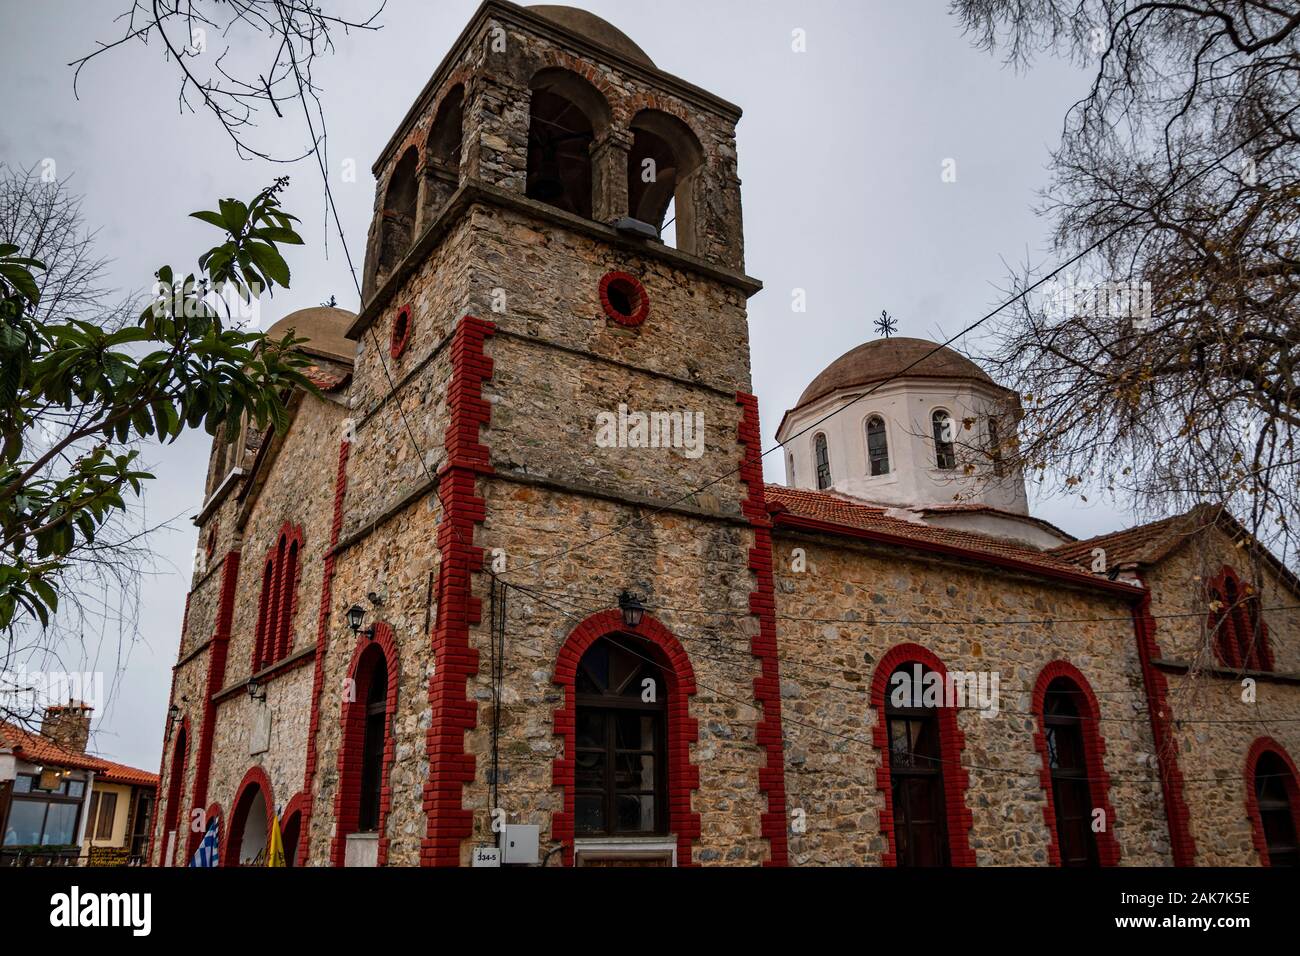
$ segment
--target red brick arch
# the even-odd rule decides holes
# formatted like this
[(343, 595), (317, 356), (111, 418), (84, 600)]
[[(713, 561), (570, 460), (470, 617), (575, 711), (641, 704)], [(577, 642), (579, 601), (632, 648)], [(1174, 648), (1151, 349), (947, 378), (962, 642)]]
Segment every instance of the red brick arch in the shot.
[[(885, 704), (889, 677), (900, 665), (918, 663), (946, 679), (946, 668), (940, 659), (928, 649), (918, 644), (907, 643), (896, 646), (886, 653), (877, 665), (873, 676), (870, 701), (876, 716), (872, 742), (881, 755), (881, 764), (876, 776), (876, 788), (883, 793), (884, 807), (880, 819), (880, 830), (887, 848), (882, 858), (882, 866), (897, 867), (897, 847), (894, 831), (891, 770)], [(943, 763), (941, 774), (946, 813), (946, 826), (951, 864), (956, 867), (973, 867), (977, 862), (968, 837), (974, 820), (964, 799), (970, 778), (959, 760), (964, 749), (964, 736), (957, 724), (955, 708), (945, 706), (937, 709)]]
[(619, 610), (606, 610), (587, 617), (571, 633), (557, 656), (553, 681), (565, 689), (564, 704), (554, 712), (554, 732), (564, 740), (563, 755), (555, 759), (552, 772), (553, 785), (562, 791), (563, 809), (552, 815), (552, 837), (563, 844), (564, 863), (572, 866), (574, 859), (575, 788), (576, 706), (574, 691), (578, 663), (589, 647), (600, 638), (622, 634), (647, 639), (656, 650), (667, 685), (667, 728), (669, 831), (676, 834), (678, 866), (692, 866), (692, 843), (701, 833), (700, 815), (691, 809), (691, 793), (699, 787), (699, 768), (690, 761), (690, 745), (698, 740), (698, 722), (689, 716), (689, 699), (697, 691), (693, 669), (681, 642), (663, 625), (647, 613), (638, 627), (627, 628)]
[[(291, 865), (301, 867), (306, 865), (307, 857), (308, 828), (310, 800), (305, 792), (300, 791), (285, 804), (282, 812), (280, 822), (282, 838), (288, 829), (291, 820), (297, 814), (299, 831), (298, 843), (295, 849), (294, 860)], [(288, 849), (286, 840), (286, 854)]]
[(242, 839), (242, 831), (246, 822), (252, 788), (259, 788), (263, 795), (266, 813), (266, 829), (268, 841), (273, 827), (275, 808), (270, 780), (261, 766), (253, 766), (247, 771), (236, 792), (225, 836), (222, 842), (221, 863), (223, 867), (237, 866)]
[(385, 739), (378, 825), (378, 866), (386, 865), (389, 843), (385, 824), (391, 804), (390, 770), (395, 756), (395, 743), (392, 726), (396, 708), (399, 680), (399, 657), (391, 626), (382, 622), (375, 624), (374, 639), (364, 636), (359, 637), (347, 674), (354, 684), (353, 700), (343, 700), (340, 714), (341, 738), (338, 760), (338, 781), (335, 796), (335, 834), (331, 842), (330, 866), (343, 867), (347, 836), (356, 831), (359, 816), (361, 783), (361, 761), (365, 729), (365, 707), (370, 688), (371, 663), (376, 655), (382, 655), (385, 661), (387, 681), (385, 712)]
[(1046, 664), (1038, 676), (1032, 698), (1032, 711), (1036, 717), (1035, 746), (1042, 759), (1040, 781), (1046, 797), (1043, 809), (1044, 818), (1049, 834), (1049, 858), (1052, 865), (1060, 867), (1061, 861), (1044, 718), (1045, 696), (1049, 685), (1058, 678), (1065, 678), (1078, 689), (1081, 708), (1081, 726), (1085, 750), (1086, 771), (1092, 807), (1104, 809), (1107, 829), (1096, 835), (1099, 861), (1104, 866), (1117, 866), (1122, 853), (1114, 832), (1115, 813), (1109, 798), (1110, 778), (1104, 767), (1105, 743), (1100, 731), (1100, 709), (1098, 701), (1088, 681), (1076, 667), (1063, 659)]
[[(183, 807), (185, 778), (191, 746), (191, 724), (189, 716), (185, 715), (176, 725), (177, 731), (172, 743), (172, 754), (168, 774), (167, 802), (163, 813), (159, 815), (162, 828), (160, 834), (162, 853), (166, 855), (168, 834), (171, 830), (178, 829), (183, 817), (187, 817)], [(186, 844), (182, 839), (183, 830), (177, 833), (177, 847), (173, 848), (173, 859), (162, 861), (163, 865), (175, 865), (175, 849)]]
[(1248, 753), (1244, 769), (1247, 813), (1251, 823), (1253, 840), (1262, 866), (1270, 866), (1267, 844), (1255, 789), (1255, 777), (1258, 762), (1265, 753), (1272, 753), (1279, 757), (1289, 770), (1290, 774), (1285, 781), (1295, 833), (1300, 834), (1300, 775), (1294, 762), (1283, 746), (1271, 737), (1260, 737), (1253, 743)]

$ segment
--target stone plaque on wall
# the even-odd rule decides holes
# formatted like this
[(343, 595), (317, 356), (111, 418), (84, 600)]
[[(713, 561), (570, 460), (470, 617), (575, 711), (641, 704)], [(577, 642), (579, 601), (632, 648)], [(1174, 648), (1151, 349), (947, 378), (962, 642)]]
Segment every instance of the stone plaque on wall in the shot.
[(250, 719), (249, 750), (250, 755), (257, 755), (265, 752), (269, 749), (272, 718), (271, 709), (263, 702), (254, 704), (253, 714)]

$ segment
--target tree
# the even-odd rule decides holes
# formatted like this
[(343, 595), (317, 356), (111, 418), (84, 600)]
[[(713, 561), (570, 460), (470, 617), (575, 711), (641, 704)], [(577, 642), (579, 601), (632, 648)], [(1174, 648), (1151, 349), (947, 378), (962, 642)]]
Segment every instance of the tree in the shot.
[[(1070, 56), (1094, 71), (1090, 90), (1067, 113), (1042, 211), (1055, 222), (1054, 253), (1077, 261), (1074, 269), (1021, 298), (996, 329), (992, 371), (1022, 395), (1025, 412), (1018, 438), (999, 450), (1055, 488), (1083, 494), (1095, 489), (1148, 513), (1170, 513), (1205, 501), (1243, 516), (1250, 531), (1292, 558), (1300, 492), (1300, 384), (1296, 376), (1300, 355), (1300, 125), (1300, 10), (1294, 3), (1112, 0), (954, 0), (952, 10), (979, 47), (1005, 50), (1008, 62), (1024, 68), (1043, 50)], [(1012, 278), (1012, 288), (1022, 294), (1046, 275), (1028, 266)]]
[(248, 203), (223, 198), (216, 209), (191, 214), (223, 231), (225, 240), (199, 256), (197, 270), (180, 275), (168, 265), (158, 269), (154, 298), (133, 321), (104, 323), (77, 312), (75, 300), (63, 300), (69, 311), (60, 315), (49, 308), (50, 277), (67, 273), (67, 262), (46, 264), (29, 253), (40, 244), (0, 243), (0, 624), (11, 647), (17, 628), (48, 625), (59, 604), (65, 578), (96, 553), (105, 531), (152, 476), (138, 465), (139, 441), (173, 441), (187, 428), (203, 427), (209, 434), (237, 424), (245, 413), (260, 426), (286, 427), (285, 396), (292, 387), (314, 388), (300, 370), (310, 362), (295, 350), (292, 335), (276, 342), (239, 327), (237, 310), (262, 292), (289, 285), (290, 272), (278, 246), (301, 243), (292, 216), (280, 208), (277, 196), (288, 182), (281, 178)]

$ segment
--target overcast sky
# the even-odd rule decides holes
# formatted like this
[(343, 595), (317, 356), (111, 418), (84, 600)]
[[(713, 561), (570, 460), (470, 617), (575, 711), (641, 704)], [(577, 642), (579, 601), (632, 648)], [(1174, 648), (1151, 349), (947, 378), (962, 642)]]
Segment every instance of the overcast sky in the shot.
[[(1048, 224), (1032, 212), (1065, 111), (1086, 89), (1087, 76), (1064, 64), (1045, 60), (1024, 76), (970, 46), (940, 0), (654, 0), (579, 0), (628, 34), (665, 70), (737, 103), (746, 111), (738, 132), (748, 272), (767, 285), (750, 303), (751, 352), (766, 448), (782, 415), (816, 374), (840, 354), (872, 337), (873, 320), (885, 308), (898, 320), (899, 334), (943, 340), (999, 302), (1008, 263), (1045, 260)], [(112, 281), (122, 288), (146, 288), (161, 263), (189, 264), (217, 238), (212, 228), (185, 217), (225, 196), (249, 197), (287, 167), (240, 160), (211, 116), (177, 111), (177, 74), (156, 46), (128, 45), (95, 60), (83, 74), (77, 100), (68, 63), (123, 32), (113, 18), (130, 0), (0, 0), (5, 12), (0, 75), (5, 93), (0, 160), (16, 166), (54, 160), (57, 175), (84, 197), (87, 222), (100, 229), (99, 252), (113, 258)], [(353, 257), (362, 258), (373, 198), (370, 164), (475, 9), (475, 0), (389, 0), (378, 32), (336, 37), (337, 53), (317, 68), (329, 125), (332, 168), (354, 159), (357, 182), (332, 181)], [(209, 440), (195, 433), (170, 446), (146, 450), (157, 480), (150, 484), (146, 506), (152, 518), (186, 516), (155, 539), (160, 561), (177, 569), (146, 580), (141, 611), (142, 642), (131, 650), (116, 697), (97, 721), (93, 747), (106, 756), (149, 769), (158, 765), (171, 666), (175, 660), (195, 532), (188, 520), (201, 503)], [(284, 205), (301, 217), (306, 248), (291, 250), (292, 286), (267, 305), (264, 323), (335, 296), (346, 309), (358, 304), (336, 237), (327, 237), (316, 169), (303, 163), (286, 168), (293, 180)], [(1033, 512), (1080, 536), (1111, 530), (1132, 519), (1105, 506), (1037, 500)], [(281, 156), (303, 151), (308, 138), (297, 124), (264, 116), (257, 140)], [(768, 480), (784, 480), (780, 454), (766, 459)], [(791, 313), (791, 292), (807, 290), (807, 313)], [(790, 37), (796, 28), (806, 31), (807, 52), (794, 53)], [(942, 182), (942, 163), (956, 160), (956, 182)]]

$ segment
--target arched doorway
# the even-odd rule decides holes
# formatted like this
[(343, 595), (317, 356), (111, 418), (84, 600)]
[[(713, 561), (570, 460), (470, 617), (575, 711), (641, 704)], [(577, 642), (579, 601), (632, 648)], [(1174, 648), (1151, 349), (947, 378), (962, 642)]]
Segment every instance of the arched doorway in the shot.
[(253, 768), (246, 775), (240, 787), (230, 818), (226, 846), (221, 862), (223, 866), (264, 865), (272, 818), (273, 801), (269, 781), (261, 768)]

